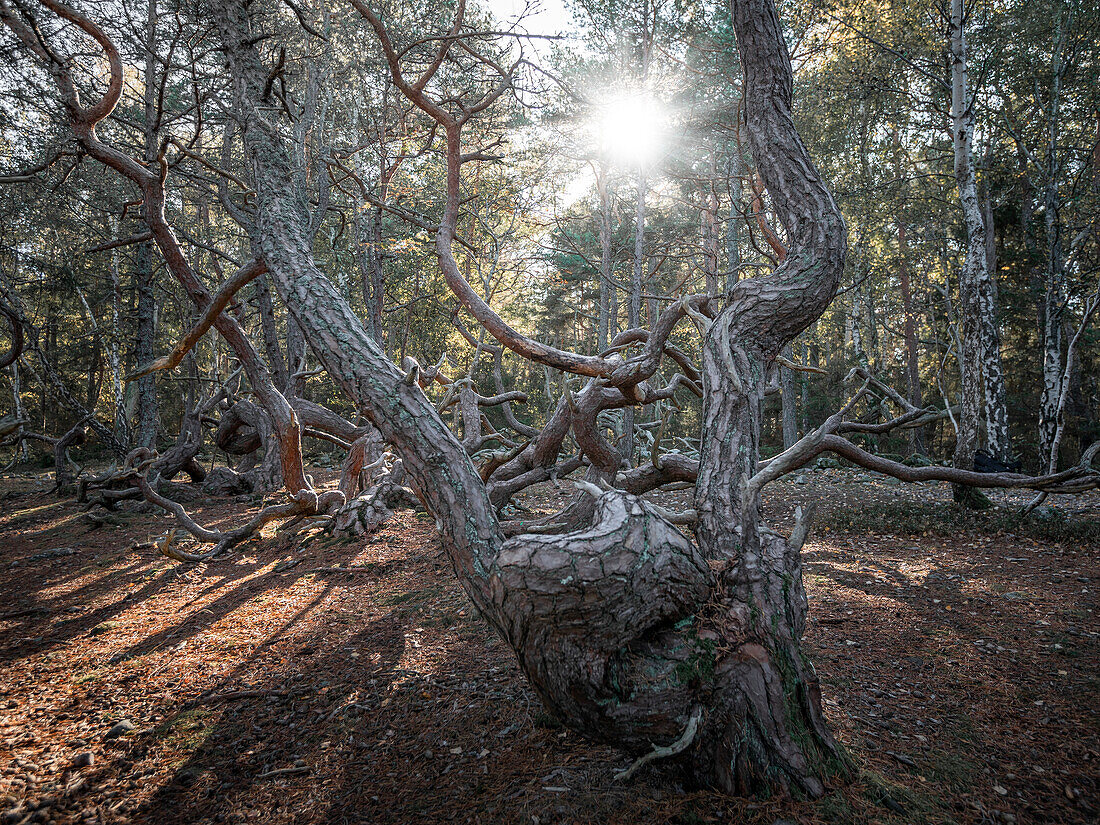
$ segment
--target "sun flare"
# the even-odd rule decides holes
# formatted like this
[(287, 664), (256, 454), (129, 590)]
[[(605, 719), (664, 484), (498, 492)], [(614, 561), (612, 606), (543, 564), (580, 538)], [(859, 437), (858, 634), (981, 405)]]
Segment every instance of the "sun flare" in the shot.
[(635, 166), (648, 165), (656, 159), (662, 147), (662, 137), (664, 116), (658, 101), (641, 93), (614, 99), (604, 105), (600, 114), (598, 124), (598, 134), (601, 151), (617, 162)]

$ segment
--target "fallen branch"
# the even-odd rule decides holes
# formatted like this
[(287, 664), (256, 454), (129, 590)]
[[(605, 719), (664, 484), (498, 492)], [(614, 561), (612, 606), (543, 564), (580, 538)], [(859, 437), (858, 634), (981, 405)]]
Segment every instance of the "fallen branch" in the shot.
[(252, 536), (268, 523), (296, 516), (332, 512), (344, 504), (344, 495), (338, 491), (328, 491), (319, 495), (310, 489), (302, 489), (287, 503), (264, 507), (243, 526), (227, 532), (208, 529), (194, 520), (180, 503), (171, 500), (156, 491), (143, 471), (153, 463), (156, 455), (146, 448), (138, 448), (127, 459), (127, 464), (138, 470), (135, 481), (146, 500), (175, 516), (182, 527), (200, 542), (214, 545), (211, 550), (198, 554), (187, 552), (173, 546), (175, 531), (170, 529), (156, 547), (162, 554), (177, 561), (194, 563), (207, 561)]
[(652, 751), (638, 758), (627, 768), (614, 775), (614, 781), (626, 781), (645, 765), (658, 759), (674, 756), (686, 750), (694, 740), (702, 717), (702, 707), (696, 706), (681, 737), (669, 746), (654, 746)]
[(818, 451), (806, 459), (806, 463), (822, 451), (830, 451), (862, 467), (909, 482), (928, 481), (943, 481), (972, 487), (1009, 489), (1022, 488), (1053, 493), (1076, 494), (1100, 488), (1100, 472), (1090, 466), (1100, 450), (1100, 442), (1096, 442), (1086, 450), (1077, 466), (1058, 473), (1039, 476), (1030, 476), (1013, 473), (983, 473), (943, 466), (912, 467), (866, 452), (848, 440), (836, 435), (826, 435)]
[(312, 772), (311, 766), (298, 766), (296, 767), (281, 768), (262, 773), (257, 776), (257, 779), (264, 779), (279, 776), (297, 775)]

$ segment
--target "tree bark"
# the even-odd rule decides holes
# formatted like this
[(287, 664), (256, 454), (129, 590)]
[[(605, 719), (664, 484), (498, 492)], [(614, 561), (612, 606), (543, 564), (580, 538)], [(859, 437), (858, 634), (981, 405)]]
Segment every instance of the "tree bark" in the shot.
[[(983, 369), (987, 381), (1001, 381), (999, 351), (993, 352), (994, 342), (990, 332), (995, 324), (995, 309), (992, 305), (990, 275), (987, 266), (985, 225), (979, 199), (973, 153), (974, 120), (973, 98), (968, 89), (967, 51), (962, 0), (951, 0), (949, 23), (949, 41), (951, 88), (951, 125), (954, 154), (954, 171), (965, 228), (966, 246), (959, 279), (960, 363), (962, 395), (962, 409), (959, 417), (954, 462), (958, 469), (971, 469), (980, 442), (985, 393), (982, 386)], [(986, 503), (973, 491), (956, 486), (954, 492), (956, 500), (974, 506)], [(990, 409), (989, 418), (998, 421), (1002, 414)]]
[[(790, 448), (798, 439), (797, 406), (794, 375), (788, 367), (780, 367), (781, 405), (781, 417), (783, 444), (785, 450)], [(783, 349), (783, 355), (790, 360), (793, 360), (793, 352), (789, 344)]]
[(253, 287), (261, 323), (261, 328), (265, 351), (275, 385), (282, 394), (286, 395), (290, 394), (290, 380), (286, 360), (283, 355), (274, 309), (274, 303), (264, 274), (260, 274), (256, 279)]
[[(396, 450), (441, 533), (442, 542), (466, 591), (487, 619), (510, 643), (537, 693), (554, 713), (583, 734), (641, 754), (656, 745), (687, 740), (675, 758), (695, 782), (740, 792), (781, 786), (818, 796), (829, 771), (840, 765), (837, 746), (823, 725), (816, 681), (798, 646), (805, 615), (797, 548), (760, 523), (759, 490), (752, 487), (765, 377), (775, 354), (822, 311), (834, 294), (845, 253), (845, 225), (813, 168), (790, 117), (791, 70), (772, 0), (735, 0), (735, 20), (745, 66), (748, 122), (755, 156), (794, 244), (789, 260), (771, 276), (739, 282), (729, 307), (713, 323), (703, 345), (709, 398), (704, 409), (700, 547), (725, 563), (716, 577), (693, 544), (643, 500), (615, 490), (599, 494), (592, 525), (564, 535), (520, 535), (505, 541), (484, 485), (467, 455), (418, 386), (395, 368), (312, 259), (307, 200), (293, 185), (294, 160), (279, 130), (259, 110), (267, 71), (256, 55), (256, 33), (242, 0), (228, 0), (211, 9), (228, 58), (237, 113), (254, 173), (259, 244), (277, 290), (322, 364)], [(446, 249), (454, 233), (444, 220), (436, 246)]]
[[(129, 425), (127, 419), (125, 393), (122, 377), (120, 354), (120, 342), (122, 338), (121, 319), (122, 294), (119, 261), (119, 253), (117, 248), (111, 251), (110, 265), (111, 293), (111, 310), (112, 324), (108, 350), (108, 357), (111, 376), (114, 424), (113, 429), (115, 437), (121, 445), (128, 446), (130, 439)], [(112, 234), (117, 235), (118, 221), (112, 221)]]
[(1060, 124), (1060, 98), (1062, 78), (1065, 70), (1062, 58), (1063, 21), (1059, 13), (1053, 51), (1052, 82), (1047, 129), (1048, 134), (1043, 193), (1044, 226), (1046, 245), (1043, 275), (1043, 294), (1040, 305), (1040, 331), (1043, 356), (1039, 424), (1040, 456), (1049, 472), (1057, 465), (1057, 456), (1054, 452), (1058, 423), (1063, 372), (1073, 369), (1070, 364), (1063, 365), (1063, 318), (1066, 300), (1065, 265), (1059, 212), (1061, 204), (1058, 192)]
[(740, 145), (736, 144), (731, 152), (729, 170), (730, 210), (726, 236), (726, 256), (728, 269), (725, 286), (727, 294), (739, 280), (742, 266), (741, 243), (741, 225), (744, 211), (742, 177), (744, 164), (741, 155)]
[(982, 312), (982, 349), (983, 363), (984, 417), (987, 447), (990, 453), (1002, 461), (1009, 461), (1011, 457), (1005, 383), (1002, 363), (998, 305), (996, 236), (990, 189), (987, 182), (982, 199), (982, 213), (985, 236), (985, 268), (986, 276), (979, 284), (979, 295)]
[[(18, 359), (10, 365), (13, 402), (13, 412), (16, 420), (24, 420), (24, 408), (22, 402), (22, 396), (21, 379)], [(25, 439), (20, 438), (18, 442), (16, 458), (25, 464), (29, 458), (28, 448)], [(17, 431), (17, 436), (22, 433), (22, 424)]]
[(799, 647), (806, 614), (798, 545), (771, 531), (761, 520), (757, 464), (762, 407), (768, 370), (783, 347), (822, 313), (834, 296), (846, 254), (846, 231), (841, 213), (819, 177), (791, 119), (792, 73), (779, 22), (771, 0), (733, 0), (734, 23), (744, 74), (746, 132), (752, 154), (790, 241), (786, 260), (769, 276), (739, 281), (703, 340), (704, 407), (699, 473), (695, 497), (698, 543), (705, 557), (726, 560), (720, 578), (724, 644), (735, 651), (715, 666), (721, 713), (711, 712), (697, 756), (711, 762), (717, 783), (729, 791), (744, 791), (769, 782), (766, 773), (813, 796), (821, 793), (823, 776), (844, 763), (837, 745), (823, 723), (817, 679)]
[[(137, 313), (134, 350), (135, 365), (146, 364), (153, 360), (155, 353), (155, 295), (152, 274), (152, 255), (151, 242), (143, 242), (136, 250), (134, 278), (137, 295)], [(152, 447), (156, 437), (158, 410), (155, 380), (151, 374), (136, 380), (136, 417), (134, 443), (139, 447)]]
[[(146, 364), (153, 360), (155, 351), (155, 331), (156, 301), (154, 287), (152, 241), (145, 241), (137, 246), (135, 261), (134, 278), (137, 295), (137, 319), (134, 355), (136, 365)], [(147, 0), (146, 26), (144, 48), (143, 142), (143, 159), (148, 164), (155, 164), (157, 156), (157, 137), (155, 125), (157, 80), (156, 75), (156, 58), (157, 0)], [(159, 416), (155, 380), (154, 376), (144, 376), (136, 381), (136, 411), (135, 446), (152, 448), (155, 441)]]
[(598, 231), (601, 254), (600, 258), (597, 318), (597, 353), (603, 353), (607, 348), (609, 337), (618, 332), (612, 326), (610, 308), (610, 298), (616, 289), (612, 281), (612, 252), (611, 245), (612, 223), (611, 206), (607, 183), (607, 166), (602, 162), (594, 166), (596, 185), (599, 198)]
[[(905, 364), (906, 386), (906, 397), (910, 404), (918, 408), (923, 406), (919, 372), (919, 356), (915, 314), (913, 304), (909, 259), (907, 228), (903, 217), (899, 214), (897, 228), (899, 253), (898, 266), (903, 317), (903, 332), (906, 353)], [(909, 431), (909, 445), (911, 453), (925, 454), (925, 449), (920, 429), (914, 428)]]
[[(632, 269), (631, 288), (628, 307), (628, 328), (637, 330), (641, 325), (642, 281), (644, 260), (646, 200), (648, 183), (646, 173), (639, 168), (636, 177), (634, 250)], [(635, 410), (634, 406), (628, 406), (623, 413), (623, 428), (622, 455), (629, 466), (633, 466)]]

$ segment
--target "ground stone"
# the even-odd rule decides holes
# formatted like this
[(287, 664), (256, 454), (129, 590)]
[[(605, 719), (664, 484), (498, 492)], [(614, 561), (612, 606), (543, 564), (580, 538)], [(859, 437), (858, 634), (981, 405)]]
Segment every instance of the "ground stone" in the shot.
[(107, 733), (105, 737), (106, 740), (112, 740), (124, 735), (134, 730), (135, 725), (127, 719), (123, 719), (116, 723)]

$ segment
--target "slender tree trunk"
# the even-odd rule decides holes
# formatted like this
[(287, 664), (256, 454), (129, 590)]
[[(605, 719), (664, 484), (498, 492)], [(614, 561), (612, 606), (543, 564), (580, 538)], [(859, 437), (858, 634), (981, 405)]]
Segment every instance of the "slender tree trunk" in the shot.
[(295, 397), (304, 397), (306, 390), (306, 378), (299, 374), (306, 369), (306, 341), (299, 322), (291, 313), (287, 320), (287, 356), (290, 396)]
[[(635, 237), (630, 299), (628, 309), (628, 328), (635, 329), (641, 325), (641, 313), (645, 234), (646, 199), (648, 183), (646, 173), (639, 168), (636, 179), (635, 220)], [(635, 407), (629, 405), (624, 411), (623, 419), (624, 423), (623, 454), (628, 465), (633, 466)]]
[[(1054, 261), (1052, 255), (1048, 260), (1044, 280), (1044, 289), (1039, 308), (1042, 355), (1042, 360), (1039, 426), (1039, 449), (1043, 462), (1049, 462), (1057, 425), (1057, 412), (1059, 392), (1063, 371), (1062, 336), (1062, 321), (1064, 297), (1061, 282), (1052, 265)], [(1048, 255), (1057, 242), (1049, 237), (1054, 234), (1048, 224)]]
[[(13, 411), (16, 419), (23, 419), (25, 413), (22, 401), (22, 396), (21, 380), (18, 359), (11, 366), (11, 377), (13, 401)], [(25, 438), (18, 441), (17, 456), (22, 463), (26, 463), (29, 458), (28, 448)], [(21, 425), (15, 433), (20, 434), (24, 431)]]
[[(982, 330), (984, 308), (981, 295), (981, 282), (988, 280), (985, 249), (985, 228), (978, 195), (972, 148), (974, 127), (973, 102), (968, 87), (966, 44), (962, 0), (950, 0), (949, 39), (951, 85), (951, 120), (955, 177), (966, 230), (966, 247), (959, 279), (959, 331), (961, 344), (960, 361), (962, 396), (962, 409), (959, 417), (954, 463), (958, 468), (971, 470), (981, 435), (983, 389), (981, 385), (983, 361)], [(974, 491), (955, 485), (955, 500), (973, 504), (982, 501)]]
[(729, 169), (730, 210), (726, 238), (726, 255), (728, 269), (725, 286), (727, 294), (739, 280), (742, 265), (741, 244), (741, 230), (743, 206), (743, 187), (742, 183), (743, 165), (740, 147), (735, 145), (731, 154)]
[(265, 350), (275, 384), (279, 391), (285, 395), (289, 393), (290, 383), (286, 359), (284, 359), (274, 311), (274, 305), (266, 276), (262, 274), (252, 283), (260, 319)]
[(103, 347), (101, 331), (97, 320), (81, 289), (77, 286), (76, 291), (79, 300), (89, 320), (93, 333), (92, 350), (91, 355), (92, 361), (87, 371), (85, 395), (85, 406), (90, 410), (95, 410), (98, 404), (101, 386), (100, 381), (103, 361), (102, 352)]
[[(906, 352), (906, 395), (909, 402), (918, 408), (923, 406), (919, 372), (919, 354), (912, 294), (907, 231), (904, 219), (899, 214), (898, 221), (898, 239), (899, 255), (898, 266), (904, 326), (903, 330)], [(909, 428), (909, 445), (911, 453), (925, 454), (925, 449), (921, 433), (918, 428)]]
[(998, 306), (996, 241), (990, 192), (987, 184), (982, 202), (982, 212), (984, 231), (985, 277), (978, 283), (981, 312), (981, 341), (984, 402), (984, 418), (988, 451), (1004, 462), (1011, 458), (1005, 382), (1002, 362)]
[[(801, 414), (801, 427), (803, 433), (809, 432), (810, 426), (809, 410), (810, 404), (809, 373), (802, 371), (800, 380), (801, 400), (800, 410)], [(817, 348), (804, 343), (802, 349), (802, 362), (817, 367), (819, 358)]]
[[(153, 241), (147, 241), (137, 245), (134, 276), (137, 293), (137, 322), (134, 354), (136, 364), (148, 364), (155, 356), (155, 333), (156, 301), (153, 277)], [(144, 159), (148, 164), (155, 165), (157, 154), (157, 136), (155, 127), (156, 105), (156, 60), (155, 55), (158, 12), (156, 0), (147, 0), (143, 105), (143, 121)], [(155, 441), (159, 414), (154, 376), (148, 375), (136, 380), (136, 399), (137, 403), (135, 445), (141, 447), (152, 447)]]
[(1053, 452), (1058, 425), (1059, 405), (1063, 373), (1072, 367), (1063, 364), (1063, 318), (1066, 300), (1065, 265), (1061, 233), (1062, 227), (1059, 213), (1061, 204), (1058, 192), (1058, 181), (1060, 173), (1059, 145), (1060, 139), (1060, 93), (1064, 69), (1062, 57), (1063, 22), (1060, 12), (1057, 19), (1053, 56), (1052, 84), (1047, 129), (1048, 133), (1046, 166), (1043, 193), (1044, 226), (1046, 245), (1043, 274), (1043, 295), (1040, 306), (1040, 326), (1043, 357), (1039, 425), (1040, 457), (1049, 466), (1057, 465), (1057, 457)]
[[(378, 206), (370, 210), (369, 220), (364, 221), (357, 210), (354, 219), (354, 227), (359, 243), (355, 255), (360, 264), (363, 297), (368, 329), (375, 340), (382, 344), (383, 339), (382, 316), (384, 301), (384, 288), (385, 278), (382, 247), (382, 210)], [(386, 177), (385, 158), (380, 162), (379, 185), (379, 200), (385, 204), (388, 194), (388, 181)]]
[[(111, 281), (111, 317), (112, 321), (108, 352), (109, 365), (111, 378), (114, 418), (113, 430), (116, 438), (121, 445), (128, 445), (130, 440), (129, 428), (127, 418), (125, 393), (122, 377), (120, 354), (120, 344), (122, 336), (121, 323), (121, 307), (122, 295), (118, 248), (111, 251), (110, 271)], [(117, 236), (118, 226), (115, 220), (112, 227), (112, 234)]]
[(716, 172), (712, 158), (711, 169), (711, 179), (704, 183), (700, 212), (701, 232), (703, 239), (703, 253), (706, 290), (708, 294), (717, 295), (720, 291), (718, 272), (719, 264), (719, 256), (718, 199), (714, 189), (714, 179)]
[[(371, 315), (371, 322), (376, 341), (382, 342), (382, 316), (385, 300), (385, 279), (382, 228), (382, 209), (374, 209), (371, 218), (370, 274), (372, 297), (370, 309)], [(384, 201), (388, 193), (388, 185), (383, 185), (380, 191), (380, 196)]]
[[(149, 363), (155, 356), (154, 342), (155, 338), (155, 294), (152, 279), (152, 244), (144, 241), (136, 250), (134, 277), (137, 295), (136, 333), (134, 351), (135, 364)], [(135, 446), (152, 447), (156, 436), (158, 416), (158, 408), (155, 382), (152, 374), (135, 380), (136, 407)]]
[[(780, 366), (782, 432), (784, 449), (790, 448), (798, 439), (797, 408), (797, 401), (794, 375), (790, 369)], [(790, 360), (793, 360), (793, 352), (789, 344), (783, 349), (783, 355)]]
[(612, 221), (610, 197), (607, 185), (607, 166), (602, 162), (594, 167), (599, 201), (598, 226), (601, 255), (600, 260), (597, 317), (597, 350), (600, 354), (608, 348), (609, 335), (613, 334), (610, 314), (610, 299), (614, 292), (614, 286), (611, 281), (612, 273), (612, 254), (611, 245)]

